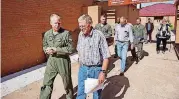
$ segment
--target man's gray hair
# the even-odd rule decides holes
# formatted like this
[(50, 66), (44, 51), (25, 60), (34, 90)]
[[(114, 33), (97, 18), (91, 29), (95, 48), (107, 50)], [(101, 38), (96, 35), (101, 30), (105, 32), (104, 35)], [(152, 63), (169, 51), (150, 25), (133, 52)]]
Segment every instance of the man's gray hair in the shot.
[(88, 15), (88, 14), (84, 14), (78, 18), (78, 22), (85, 20), (87, 22), (85, 23), (92, 24), (93, 22), (91, 16)]
[(50, 17), (50, 21), (55, 17), (59, 19), (61, 19), (61, 17), (57, 14), (51, 14)]

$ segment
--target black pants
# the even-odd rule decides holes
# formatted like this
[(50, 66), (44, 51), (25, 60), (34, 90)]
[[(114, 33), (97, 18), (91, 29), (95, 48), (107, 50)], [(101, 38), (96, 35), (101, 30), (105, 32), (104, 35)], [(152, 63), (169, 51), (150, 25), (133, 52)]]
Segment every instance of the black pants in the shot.
[(115, 53), (115, 57), (118, 57), (117, 52), (117, 45), (115, 45), (115, 50), (114, 48)]
[(152, 31), (147, 31), (147, 36), (146, 40), (149, 36), (149, 42), (153, 41), (152, 40)]
[(157, 49), (155, 50), (160, 51), (160, 46), (162, 40), (163, 48), (162, 50), (165, 51), (166, 49), (167, 39), (159, 38), (157, 38)]

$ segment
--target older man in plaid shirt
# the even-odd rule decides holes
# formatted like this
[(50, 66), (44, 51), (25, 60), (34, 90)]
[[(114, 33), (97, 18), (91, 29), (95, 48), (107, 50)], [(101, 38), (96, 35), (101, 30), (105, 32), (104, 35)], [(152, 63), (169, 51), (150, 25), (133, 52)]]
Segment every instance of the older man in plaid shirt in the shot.
[[(86, 98), (86, 94), (84, 92), (84, 81), (88, 78), (95, 78), (99, 80), (99, 83), (103, 83), (105, 79), (105, 75), (109, 62), (110, 53), (108, 47), (104, 34), (100, 31), (93, 28), (92, 25), (92, 18), (88, 15), (82, 15), (78, 20), (81, 31), (79, 35), (78, 40), (77, 49), (79, 56), (80, 67), (78, 77), (78, 90), (77, 99), (84, 99)], [(93, 99), (100, 99), (101, 97), (101, 90), (99, 90), (93, 93)]]

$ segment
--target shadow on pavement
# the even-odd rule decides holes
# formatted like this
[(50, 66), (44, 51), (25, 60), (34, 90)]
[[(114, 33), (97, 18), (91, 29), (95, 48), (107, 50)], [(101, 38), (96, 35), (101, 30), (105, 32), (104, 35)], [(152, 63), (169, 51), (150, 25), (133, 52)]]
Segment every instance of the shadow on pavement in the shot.
[(145, 56), (149, 56), (149, 53), (144, 50), (143, 51), (143, 55), (141, 61)]
[(113, 54), (109, 60), (110, 61), (109, 64), (107, 73), (109, 73), (114, 67), (115, 69), (115, 64), (114, 63), (120, 58), (113, 58), (114, 56)]
[[(114, 63), (121, 58), (113, 58), (114, 56), (113, 54), (110, 59), (110, 61), (108, 69), (108, 74), (114, 67), (115, 69), (115, 64)], [(132, 62), (132, 56), (128, 56), (126, 60), (126, 68), (125, 72), (131, 67), (134, 62), (133, 60)], [(120, 66), (120, 65), (119, 64), (119, 66)]]
[(105, 87), (102, 92), (102, 99), (122, 99), (124, 96), (127, 90), (130, 86), (129, 81), (127, 77), (123, 76), (115, 75), (117, 76), (113, 76), (109, 78), (107, 78), (107, 81), (105, 83)]
[[(74, 94), (74, 95), (73, 99), (76, 99), (77, 95), (77, 90), (78, 86), (77, 86), (73, 88)], [(66, 94), (64, 94), (58, 99), (66, 99)]]
[(133, 56), (132, 58), (132, 56), (128, 56), (126, 60), (126, 67), (125, 72), (131, 67), (134, 62), (135, 61), (132, 61)]

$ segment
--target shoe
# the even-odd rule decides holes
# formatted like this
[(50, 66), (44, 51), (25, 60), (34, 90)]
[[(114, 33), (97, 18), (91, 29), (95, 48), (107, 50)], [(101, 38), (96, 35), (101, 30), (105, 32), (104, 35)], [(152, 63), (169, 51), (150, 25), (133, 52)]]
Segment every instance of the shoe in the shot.
[(119, 56), (115, 55), (114, 54), (114, 58), (117, 58)]
[(123, 76), (124, 76), (124, 72), (122, 72), (118, 75)]
[(136, 63), (137, 65), (140, 59), (138, 58), (136, 58)]

